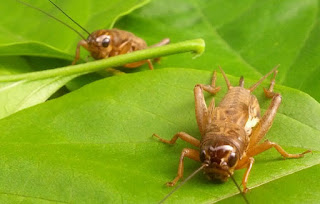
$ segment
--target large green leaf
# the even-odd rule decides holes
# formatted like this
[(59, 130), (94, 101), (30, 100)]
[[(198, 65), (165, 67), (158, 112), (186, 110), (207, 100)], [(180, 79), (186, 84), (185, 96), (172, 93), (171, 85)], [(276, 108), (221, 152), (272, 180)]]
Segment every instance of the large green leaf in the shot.
[[(4, 203), (29, 202), (35, 203), (64, 202), (78, 202), (154, 203), (160, 201), (171, 189), (164, 186), (165, 182), (173, 178), (176, 174), (178, 158), (183, 147), (190, 146), (182, 141), (172, 147), (160, 143), (150, 136), (154, 132), (169, 139), (177, 131), (185, 131), (195, 136), (199, 136), (194, 117), (192, 88), (197, 82), (209, 83), (210, 72), (172, 69), (117, 77), (95, 83), (67, 96), (20, 112), (0, 121), (0, 130), (2, 139), (1, 164), (0, 201)], [(277, 64), (281, 64), (277, 78), (277, 83), (300, 89), (320, 101), (319, 88), (319, 0), (252, 1), (192, 0), (157, 0), (121, 19), (116, 26), (133, 32), (151, 44), (169, 36), (173, 42), (200, 37), (205, 38), (207, 46), (206, 54), (195, 60), (190, 60), (190, 56), (184, 55), (164, 59), (154, 67), (181, 67), (211, 70), (220, 65), (231, 75), (257, 79)], [(277, 86), (284, 99), (274, 124), (267, 136), (271, 140), (279, 143), (287, 150), (293, 153), (311, 149), (315, 152), (297, 160), (282, 160), (276, 150), (270, 150), (256, 157), (249, 183), (251, 190), (247, 195), (250, 202), (317, 203), (319, 199), (319, 149), (319, 103), (303, 92), (285, 87)], [(45, 16), (14, 1), (0, 3), (1, 16), (0, 27), (0, 55), (32, 55), (72, 60), (76, 43), (81, 39), (76, 34)], [(115, 17), (141, 6), (147, 1), (77, 1), (56, 1), (57, 4), (90, 31), (110, 27)], [(200, 173), (171, 197), (169, 202), (206, 203), (221, 200), (225, 203), (242, 202), (236, 188), (231, 181), (220, 185), (209, 183)], [(18, 58), (0, 58), (1, 73), (25, 72), (33, 68)], [(28, 1), (67, 22), (60, 13), (46, 1)], [(186, 176), (200, 166), (196, 163), (186, 159)], [(264, 110), (271, 101), (265, 99), (260, 88), (256, 92)], [(46, 69), (48, 63), (44, 60), (37, 60), (39, 68)], [(236, 171), (235, 178), (240, 183), (244, 171)], [(215, 97), (219, 99), (224, 95), (223, 91)], [(225, 84), (219, 75), (218, 84)], [(22, 86), (17, 92), (24, 92)], [(7, 94), (15, 95), (15, 90)], [(0, 100), (6, 99), (1, 95)]]
[[(0, 120), (1, 144), (0, 152), (1, 158), (0, 170), (1, 168), (0, 198), (7, 202), (15, 202), (30, 198), (31, 202), (104, 203), (157, 203), (172, 189), (164, 186), (165, 182), (173, 178), (176, 174), (178, 161), (182, 148), (191, 146), (180, 140), (173, 146), (164, 144), (151, 137), (152, 133), (157, 133), (165, 138), (169, 138), (178, 131), (185, 131), (199, 138), (194, 112), (193, 86), (198, 83), (209, 83), (213, 72), (188, 69), (164, 69), (106, 78), (59, 98), (25, 110)], [(319, 163), (320, 128), (319, 121), (320, 105), (311, 97), (299, 91), (277, 85), (275, 89), (283, 95), (283, 102), (267, 138), (282, 145), (288, 152), (297, 153), (309, 149), (313, 150), (313, 154), (307, 154), (305, 158), (283, 160), (275, 150), (270, 150), (257, 156), (249, 181), (249, 187), (254, 189), (248, 194), (249, 200), (256, 188), (265, 183), (271, 184), (277, 179), (311, 167)], [(221, 185), (209, 183), (203, 175), (199, 174), (171, 197), (169, 203), (207, 203), (233, 196), (239, 197), (237, 190), (231, 181)], [(263, 96), (261, 86), (255, 91), (264, 111), (271, 102)], [(189, 174), (200, 166), (196, 162), (185, 159), (185, 175)], [(217, 84), (222, 86), (222, 90), (215, 97), (218, 102), (227, 90), (222, 76), (218, 74)], [(295, 200), (290, 198), (291, 193), (282, 188), (279, 201), (286, 195), (286, 202)], [(235, 172), (235, 179), (240, 182), (244, 172), (243, 170)], [(237, 83), (238, 78), (230, 77), (233, 84)], [(298, 107), (305, 111), (294, 111), (292, 107)], [(319, 189), (319, 184), (314, 182), (314, 189)], [(318, 197), (308, 199), (314, 203)], [(254, 82), (246, 79), (246, 85)]]
[(251, 0), (241, 1), (209, 0), (179, 0), (175, 1), (165, 0), (154, 1), (142, 8), (125, 17), (114, 26), (130, 30), (150, 42), (166, 36), (171, 38), (173, 42), (191, 38), (204, 38), (207, 46), (205, 55), (198, 59), (190, 62), (184, 54), (176, 58), (167, 60), (157, 67), (179, 66), (210, 70), (220, 65), (235, 76), (245, 75), (251, 78), (257, 78), (277, 64), (281, 64), (279, 71), (283, 73), (279, 76), (278, 83), (300, 89), (308, 93), (320, 102), (320, 92), (316, 89), (320, 86), (319, 76), (320, 54), (319, 37), (319, 15), (319, 0), (284, 0), (280, 1), (276, 0), (258, 1)]

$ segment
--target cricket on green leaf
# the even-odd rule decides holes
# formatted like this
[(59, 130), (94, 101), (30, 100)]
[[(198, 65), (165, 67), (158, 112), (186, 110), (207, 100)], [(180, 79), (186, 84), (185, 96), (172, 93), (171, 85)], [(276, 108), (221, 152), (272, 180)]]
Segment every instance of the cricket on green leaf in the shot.
[[(112, 29), (102, 29), (95, 31), (91, 33), (74, 20), (67, 14), (58, 6), (50, 0), (47, 0), (52, 4), (74, 23), (86, 33), (88, 34), (88, 37), (86, 38), (78, 31), (66, 23), (46, 12), (38, 8), (19, 0), (17, 1), (25, 5), (41, 12), (57, 21), (61, 23), (78, 34), (82, 38), (77, 45), (75, 57), (72, 63), (74, 65), (80, 58), (80, 48), (82, 47), (89, 51), (91, 55), (94, 59), (103, 59), (115, 56), (132, 52), (149, 48), (162, 46), (170, 43), (170, 39), (166, 38), (156, 44), (149, 46), (147, 44), (144, 40), (136, 36), (132, 33), (127, 31), (114, 28)], [(148, 62), (149, 69), (153, 70), (153, 65), (151, 59), (146, 59), (148, 60), (144, 60), (123, 65), (124, 67), (131, 68), (135, 68), (140, 66)]]
[[(173, 187), (183, 176), (184, 164), (184, 158), (186, 157), (202, 163), (201, 167), (189, 176), (160, 202), (165, 201), (168, 197), (199, 171), (203, 170), (205, 174), (210, 180), (224, 182), (231, 178), (243, 196), (246, 202), (248, 202), (244, 194), (248, 191), (247, 184), (250, 172), (252, 168), (254, 161), (253, 157), (273, 147), (285, 158), (299, 158), (310, 152), (309, 150), (299, 154), (289, 154), (279, 145), (268, 140), (260, 143), (271, 127), (282, 100), (281, 94), (273, 92), (275, 82), (275, 78), (278, 72), (277, 66), (268, 73), (248, 89), (244, 88), (244, 80), (241, 76), (239, 86), (232, 86), (229, 81), (223, 70), (219, 67), (226, 82), (228, 91), (216, 108), (214, 97), (207, 108), (203, 92), (206, 91), (214, 95), (219, 92), (220, 88), (215, 86), (216, 78), (216, 72), (214, 72), (211, 85), (197, 84), (194, 89), (196, 119), (201, 136), (200, 140), (184, 132), (180, 132), (174, 135), (171, 140), (166, 140), (155, 134), (153, 136), (158, 138), (162, 143), (173, 144), (179, 138), (189, 143), (199, 149), (183, 148), (180, 158), (177, 176), (171, 181), (166, 184)], [(264, 90), (265, 96), (271, 99), (271, 103), (263, 116), (261, 116), (259, 103), (256, 96), (251, 93), (271, 74), (273, 74), (269, 88)], [(235, 170), (246, 168), (242, 181), (243, 191), (236, 183), (232, 176)]]

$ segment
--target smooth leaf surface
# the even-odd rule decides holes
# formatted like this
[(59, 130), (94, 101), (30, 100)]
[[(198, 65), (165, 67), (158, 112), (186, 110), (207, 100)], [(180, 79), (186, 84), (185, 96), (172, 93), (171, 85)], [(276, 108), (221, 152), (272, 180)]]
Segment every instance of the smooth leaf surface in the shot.
[[(0, 29), (0, 55), (25, 55), (42, 56), (60, 58), (71, 60), (74, 58), (74, 54), (77, 44), (81, 39), (77, 34), (60, 23), (41, 13), (22, 4), (17, 1), (3, 1), (0, 5), (1, 16)], [(115, 0), (106, 2), (104, 1), (98, 1), (82, 0), (81, 2), (75, 1), (53, 1), (77, 22), (90, 32), (100, 29), (106, 29), (111, 27), (117, 19), (146, 4), (150, 0)], [(39, 8), (60, 19), (78, 30), (87, 37), (85, 33), (68, 19), (56, 8), (48, 1), (38, 0), (30, 1), (26, 0), (24, 1)]]
[[(0, 120), (1, 144), (0, 153), (1, 157), (0, 192), (0, 199), (13, 202), (22, 201), (25, 197), (33, 202), (50, 202), (83, 203), (87, 202), (116, 203), (154, 203), (160, 201), (171, 189), (164, 186), (165, 182), (173, 178), (176, 174), (178, 158), (183, 147), (191, 146), (180, 140), (173, 146), (163, 144), (151, 137), (152, 133), (157, 133), (163, 137), (170, 138), (175, 132), (184, 131), (199, 138), (194, 112), (193, 86), (198, 83), (209, 84), (212, 72), (187, 69), (163, 69), (108, 78), (96, 82), (62, 97), (25, 110)], [(313, 149), (313, 154), (307, 154), (305, 158), (283, 160), (275, 150), (270, 150), (257, 156), (249, 182), (249, 187), (254, 189), (264, 183), (272, 184), (274, 180), (316, 165), (320, 160), (319, 148), (320, 140), (319, 116), (320, 106), (313, 98), (299, 91), (277, 85), (275, 89), (283, 95), (283, 102), (267, 138), (282, 145), (288, 152), (297, 153), (309, 149)], [(171, 197), (169, 203), (209, 203), (239, 194), (231, 181), (221, 185), (209, 183), (203, 175), (199, 174)], [(264, 99), (261, 86), (255, 91), (264, 111), (268, 106), (271, 100)], [(222, 76), (218, 74), (217, 84), (222, 86), (222, 91), (215, 96), (217, 103), (227, 90)], [(185, 175), (189, 174), (199, 166), (196, 162), (185, 159)], [(244, 171), (235, 172), (235, 179), (240, 183)], [(296, 112), (291, 109), (295, 105), (311, 112)], [(238, 83), (238, 78), (230, 77), (233, 84)], [(254, 82), (246, 79), (246, 85), (251, 84)], [(310, 121), (304, 121), (307, 116)]]
[(207, 52), (200, 58), (191, 62), (183, 55), (167, 60), (157, 67), (189, 67), (200, 69), (211, 70), (220, 65), (228, 72), (236, 76), (245, 76), (256, 79), (276, 65), (281, 64), (279, 71), (283, 74), (278, 77), (278, 83), (302, 90), (320, 101), (320, 95), (317, 89), (320, 85), (319, 77), (320, 57), (319, 34), (320, 28), (319, 19), (319, 0), (285, 0), (281, 1), (275, 0), (260, 1), (248, 0), (244, 1), (204, 0), (179, 0), (175, 1), (165, 0), (157, 0), (121, 19), (115, 26), (129, 30), (149, 41), (160, 39), (164, 36), (171, 38), (172, 42), (179, 41), (185, 39), (202, 37), (206, 40)]

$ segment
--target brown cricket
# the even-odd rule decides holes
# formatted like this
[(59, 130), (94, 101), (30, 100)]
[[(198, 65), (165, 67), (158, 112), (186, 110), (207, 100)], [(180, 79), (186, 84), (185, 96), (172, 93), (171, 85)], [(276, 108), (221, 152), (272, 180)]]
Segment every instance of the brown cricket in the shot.
[[(95, 31), (89, 35), (89, 37), (80, 41), (77, 46), (75, 58), (72, 64), (75, 64), (78, 60), (80, 56), (80, 48), (81, 46), (90, 52), (92, 57), (95, 59), (102, 59), (118, 55), (129, 53), (131, 52), (148, 48), (146, 42), (142, 39), (129, 32), (122, 30), (117, 29), (103, 29)], [(147, 59), (142, 61), (131, 63), (124, 65), (124, 67), (131, 68), (139, 67), (147, 62), (149, 67), (152, 71), (153, 67), (151, 60)], [(170, 42), (168, 38), (167, 38), (154, 45), (149, 47), (156, 47), (164, 45)]]
[[(89, 35), (86, 39), (82, 34), (72, 27), (59, 19), (44, 11), (38, 8), (24, 2), (17, 0), (21, 3), (27, 6), (37, 10), (52, 18), (66, 26), (70, 29), (77, 33), (82, 39), (77, 45), (75, 57), (72, 63), (74, 65), (80, 58), (80, 48), (83, 47), (90, 52), (91, 56), (95, 59), (103, 59), (144, 49), (153, 47), (157, 47), (165, 45), (171, 42), (168, 37), (164, 39), (158, 43), (148, 47), (146, 42), (143, 39), (136, 36), (133, 33), (115, 28), (111, 29), (103, 29), (95, 31), (90, 34), (88, 31), (75, 21), (59, 7), (54, 3), (50, 0), (48, 1), (52, 4), (58, 9), (67, 17)], [(151, 60), (148, 59), (140, 61), (131, 63), (124, 65), (124, 67), (131, 68), (135, 68), (147, 63), (152, 71), (153, 67)]]
[[(234, 171), (239, 169), (246, 168), (242, 181), (243, 193), (248, 191), (247, 184), (249, 175), (254, 162), (254, 156), (259, 154), (273, 147), (285, 158), (299, 158), (311, 151), (309, 150), (299, 154), (289, 154), (279, 145), (268, 140), (259, 143), (264, 137), (271, 127), (277, 111), (281, 103), (282, 98), (280, 94), (273, 91), (275, 83), (275, 78), (278, 72), (277, 66), (264, 76), (256, 83), (248, 89), (244, 88), (244, 80), (241, 76), (239, 86), (232, 86), (221, 67), (219, 67), (226, 82), (228, 91), (221, 101), (218, 107), (215, 107), (215, 101), (213, 97), (208, 108), (206, 104), (203, 91), (206, 91), (214, 95), (221, 89), (215, 86), (216, 76), (216, 72), (214, 72), (211, 85), (197, 84), (194, 89), (196, 119), (201, 136), (201, 141), (184, 132), (180, 132), (174, 135), (171, 140), (164, 139), (154, 134), (162, 143), (174, 144), (179, 137), (199, 149), (183, 148), (180, 158), (177, 176), (171, 181), (166, 184), (173, 187), (183, 176), (184, 164), (183, 162), (185, 157), (189, 158), (202, 163), (201, 167), (197, 171), (203, 169), (207, 177), (211, 180), (224, 182), (233, 175)], [(273, 73), (269, 89), (264, 89), (265, 96), (272, 99), (269, 107), (261, 118), (259, 103), (257, 99), (252, 93), (262, 81), (266, 78)]]

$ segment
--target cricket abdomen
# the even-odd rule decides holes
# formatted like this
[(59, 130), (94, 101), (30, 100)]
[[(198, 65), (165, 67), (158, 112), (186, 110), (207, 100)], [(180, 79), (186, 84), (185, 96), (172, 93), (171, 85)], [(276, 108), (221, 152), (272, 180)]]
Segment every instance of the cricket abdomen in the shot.
[(250, 101), (251, 95), (250, 91), (244, 88), (240, 87), (231, 87), (228, 91), (224, 97), (221, 101), (219, 105), (220, 108), (233, 109), (240, 110), (238, 111), (247, 110), (247, 108), (250, 104)]
[(234, 145), (238, 147), (240, 152), (244, 151), (243, 147), (246, 147), (253, 127), (259, 122), (260, 118), (260, 108), (257, 100), (255, 96), (251, 94), (249, 90), (241, 87), (231, 87), (220, 103), (218, 107), (215, 108), (206, 125), (206, 135), (202, 139), (202, 143), (205, 143), (205, 141), (213, 138), (218, 136), (219, 138), (223, 137), (224, 140), (233, 141)]

